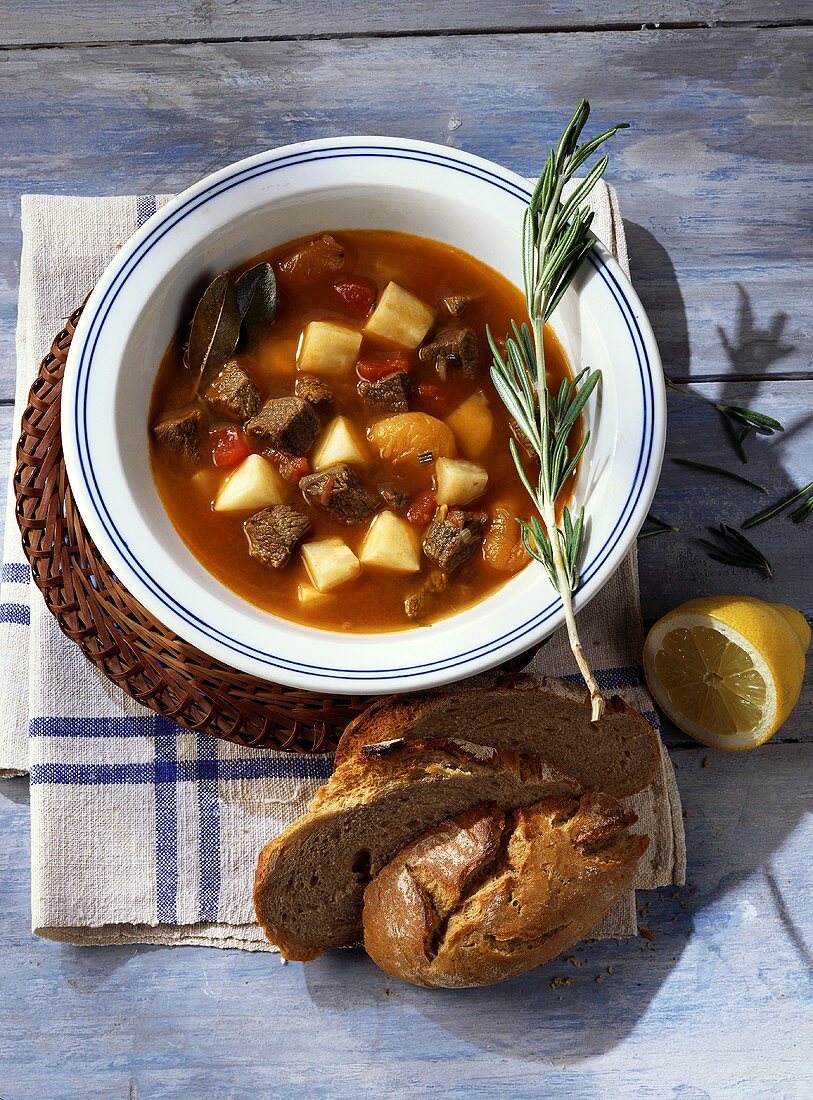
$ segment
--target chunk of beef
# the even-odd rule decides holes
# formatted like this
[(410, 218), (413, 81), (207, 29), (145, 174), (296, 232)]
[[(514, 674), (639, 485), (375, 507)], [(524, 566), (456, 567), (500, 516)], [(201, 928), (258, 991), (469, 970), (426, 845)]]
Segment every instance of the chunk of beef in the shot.
[(243, 527), (249, 546), (249, 555), (264, 564), (279, 569), (286, 565), (295, 546), (311, 528), (310, 520), (303, 513), (288, 505), (279, 505), (263, 509), (245, 521)]
[(296, 396), (314, 406), (333, 404), (334, 394), (330, 387), (315, 375), (304, 373), (297, 376), (294, 389)]
[(458, 367), (466, 377), (475, 378), (479, 360), (479, 341), (476, 334), (472, 328), (461, 326), (449, 326), (440, 330), (432, 341), (422, 347), (419, 352), (419, 360), (433, 363), (440, 378), (445, 381), (448, 367)]
[(451, 573), (462, 565), (471, 555), (481, 542), (488, 519), (485, 513), (476, 513), (459, 509), (448, 509), (443, 505), (436, 512), (424, 538), (423, 545), (424, 554), (433, 563), (446, 573)]
[(379, 493), (389, 509), (398, 513), (402, 512), (406, 509), (408, 502), (408, 497), (401, 491), (388, 486), (384, 486), (379, 489)]
[(437, 595), (445, 589), (448, 583), (448, 575), (439, 571), (433, 571), (419, 589), (407, 597), (404, 602), (404, 607), (407, 617), (411, 619), (420, 619), (426, 616)]
[(409, 401), (411, 394), (411, 381), (408, 371), (397, 371), (375, 381), (360, 381), (356, 389), (370, 410), (395, 413), (406, 412), (409, 408)]
[(472, 296), (464, 295), (454, 295), (443, 298), (443, 304), (452, 316), (457, 317), (464, 313), (473, 300)]
[(192, 408), (184, 412), (170, 414), (164, 417), (153, 426), (153, 432), (157, 440), (164, 446), (176, 453), (188, 458), (197, 464), (200, 460), (200, 431), (203, 415), (201, 408)]
[(204, 397), (214, 411), (222, 416), (242, 421), (257, 414), (262, 406), (262, 396), (248, 375), (236, 360), (230, 360), (224, 366), (218, 375), (205, 390)]
[(328, 234), (323, 235), (298, 246), (280, 259), (278, 266), (283, 279), (296, 286), (310, 285), (329, 273), (339, 270), (344, 265), (345, 255), (343, 247), (335, 238)]
[(246, 431), (250, 434), (267, 440), (275, 448), (297, 456), (306, 454), (315, 441), (320, 431), (320, 420), (310, 404), (298, 397), (286, 397), (268, 399), (259, 412), (246, 424)]
[(356, 523), (364, 521), (381, 508), (381, 500), (367, 489), (353, 469), (347, 463), (339, 463), (302, 478), (298, 484), (308, 502), (345, 523)]

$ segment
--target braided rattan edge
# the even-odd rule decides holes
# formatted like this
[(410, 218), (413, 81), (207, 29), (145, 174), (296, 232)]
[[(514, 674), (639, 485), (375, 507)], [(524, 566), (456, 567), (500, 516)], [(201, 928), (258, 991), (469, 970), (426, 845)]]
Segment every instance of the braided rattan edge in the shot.
[[(72, 314), (41, 364), (22, 418), (14, 481), (16, 516), (33, 579), (62, 631), (106, 677), (134, 699), (189, 730), (210, 734), (242, 745), (306, 753), (333, 750), (346, 724), (371, 702), (371, 697), (320, 694), (262, 681), (213, 660), (170, 632), (133, 598), (108, 569), (79, 516), (66, 475), (60, 432), (62, 379), (69, 348), (82, 308)], [(519, 669), (533, 656), (531, 651), (503, 667), (508, 673)]]

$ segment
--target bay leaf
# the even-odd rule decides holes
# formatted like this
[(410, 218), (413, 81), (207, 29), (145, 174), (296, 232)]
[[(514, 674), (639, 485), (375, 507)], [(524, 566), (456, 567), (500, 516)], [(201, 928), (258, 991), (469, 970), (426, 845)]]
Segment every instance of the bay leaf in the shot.
[(268, 263), (262, 262), (252, 267), (237, 278), (236, 287), (238, 308), (241, 319), (241, 348), (251, 350), (264, 339), (275, 317), (277, 298), (276, 280), (272, 266)]
[(224, 272), (215, 278), (204, 292), (196, 308), (192, 321), (187, 351), (187, 360), (190, 371), (197, 380), (198, 388), (204, 386), (234, 352), (240, 333), (240, 314), (238, 309), (236, 288), (228, 272)]

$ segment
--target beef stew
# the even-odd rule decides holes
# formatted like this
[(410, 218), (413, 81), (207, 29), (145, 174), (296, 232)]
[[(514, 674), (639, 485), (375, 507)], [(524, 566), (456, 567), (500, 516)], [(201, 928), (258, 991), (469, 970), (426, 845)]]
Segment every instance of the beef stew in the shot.
[[(154, 387), (150, 419), (151, 458), (157, 488), (172, 522), (194, 555), (227, 587), (268, 612), (311, 626), (343, 631), (384, 632), (431, 623), (485, 599), (528, 563), (515, 518), (527, 516), (531, 508), (508, 450), (513, 424), (491, 384), (485, 326), (503, 334), (514, 317), (525, 317), (523, 294), (504, 278), (469, 255), (439, 242), (388, 231), (347, 230), (315, 235), (266, 252), (232, 274), (235, 295), (220, 275), (205, 294), (236, 309), (255, 286), (262, 286), (272, 324), (258, 327), (259, 310), (254, 311), (250, 340), (239, 321), (227, 329), (219, 363), (207, 361), (199, 378), (189, 366), (193, 351), (211, 348), (193, 329), (195, 348), (187, 347), (188, 331), (180, 332), (166, 352)], [(569, 373), (565, 354), (552, 332), (545, 330), (546, 364), (552, 389)], [(526, 472), (535, 476), (531, 457)]]

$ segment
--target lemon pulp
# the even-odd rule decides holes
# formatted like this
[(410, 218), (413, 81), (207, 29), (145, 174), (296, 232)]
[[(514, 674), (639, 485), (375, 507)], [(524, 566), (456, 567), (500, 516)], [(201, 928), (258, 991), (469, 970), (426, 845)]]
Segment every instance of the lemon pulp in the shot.
[(810, 628), (803, 614), (784, 604), (770, 604), (751, 596), (719, 595), (692, 599), (664, 616), (652, 627), (646, 639), (643, 656), (646, 679), (656, 701), (677, 726), (700, 743), (727, 751), (749, 749), (765, 742), (782, 726), (799, 698), (805, 671), (805, 654), (811, 640)]
[(765, 680), (756, 669), (748, 652), (717, 630), (710, 627), (695, 626), (690, 628), (675, 628), (664, 635), (654, 659), (656, 673), (674, 708), (713, 735), (722, 737), (745, 733), (755, 729), (762, 724), (768, 694)]

